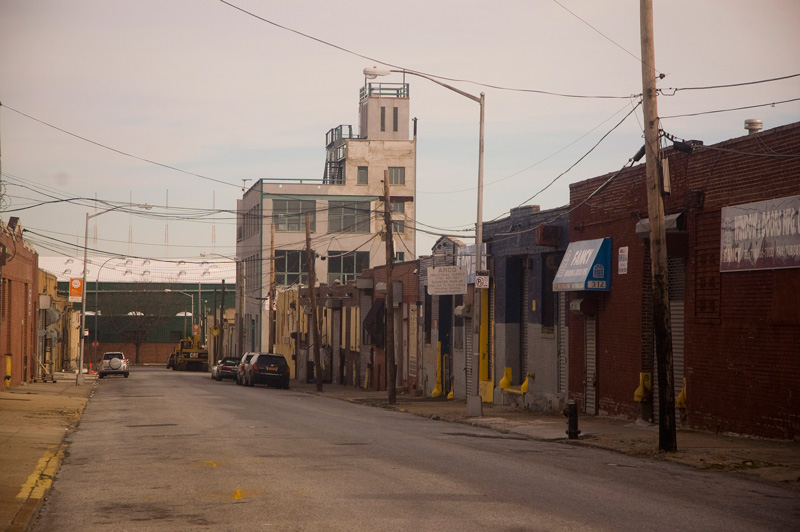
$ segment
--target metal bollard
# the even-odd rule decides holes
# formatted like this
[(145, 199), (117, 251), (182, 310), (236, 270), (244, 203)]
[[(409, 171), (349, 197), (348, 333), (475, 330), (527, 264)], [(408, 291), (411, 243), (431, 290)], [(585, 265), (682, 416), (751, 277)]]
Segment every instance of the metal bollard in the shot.
[(565, 409), (563, 411), (564, 416), (567, 417), (567, 422), (568, 428), (566, 432), (569, 439), (577, 439), (581, 432), (578, 428), (578, 415), (577, 406), (574, 400), (569, 400), (566, 405)]

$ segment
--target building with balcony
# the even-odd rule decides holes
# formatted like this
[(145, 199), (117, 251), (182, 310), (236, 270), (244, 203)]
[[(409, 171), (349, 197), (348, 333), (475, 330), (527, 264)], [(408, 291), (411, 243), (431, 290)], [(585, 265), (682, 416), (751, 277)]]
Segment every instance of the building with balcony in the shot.
[(310, 229), (317, 282), (332, 285), (359, 278), (363, 270), (385, 264), (383, 211), (384, 207), (384, 175), (388, 176), (396, 261), (416, 260), (416, 241), (413, 224), (416, 214), (416, 137), (410, 133), (409, 88), (407, 83), (365, 83), (359, 94), (359, 129), (357, 134), (352, 125), (338, 125), (326, 133), (324, 169), (321, 178), (299, 179), (260, 179), (237, 202), (237, 249), (238, 277), (243, 284), (243, 296), (236, 304), (242, 323), (244, 350), (270, 350), (275, 342), (274, 327), (267, 326), (275, 321), (267, 304), (272, 288), (307, 283), (306, 222)]

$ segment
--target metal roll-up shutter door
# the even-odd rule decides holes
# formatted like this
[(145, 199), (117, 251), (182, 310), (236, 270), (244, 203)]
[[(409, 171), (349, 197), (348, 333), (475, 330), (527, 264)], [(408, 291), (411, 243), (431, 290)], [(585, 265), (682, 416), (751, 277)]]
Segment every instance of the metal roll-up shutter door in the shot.
[(557, 305), (557, 320), (558, 327), (557, 338), (558, 360), (558, 392), (566, 396), (568, 392), (568, 329), (566, 323), (566, 293), (562, 292), (558, 294)]
[(586, 358), (585, 411), (586, 415), (596, 415), (596, 388), (595, 384), (596, 378), (596, 318), (593, 316), (585, 316), (585, 358)]

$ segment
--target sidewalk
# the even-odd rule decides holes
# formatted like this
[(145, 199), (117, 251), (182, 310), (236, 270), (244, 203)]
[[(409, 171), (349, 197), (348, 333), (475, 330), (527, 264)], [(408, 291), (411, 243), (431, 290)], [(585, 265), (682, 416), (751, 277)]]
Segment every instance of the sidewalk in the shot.
[(39, 382), (13, 388), (0, 394), (0, 531), (19, 532), (26, 530), (39, 510), (65, 453), (64, 439), (68, 431), (75, 427), (94, 387), (96, 375), (86, 375), (86, 385), (76, 386), (74, 373), (56, 373), (54, 382)]
[[(483, 427), (505, 433), (524, 436), (531, 439), (602, 448), (632, 456), (673, 462), (711, 472), (733, 474), (800, 493), (800, 442), (770, 440), (679, 429), (677, 433), (677, 453), (663, 453), (658, 451), (659, 426), (644, 422), (605, 417), (579, 417), (580, 438), (571, 440), (566, 435), (566, 418), (560, 415), (541, 415), (507, 406), (483, 403), (483, 417), (466, 417), (467, 402), (397, 395), (397, 405), (389, 405), (386, 392), (369, 392), (345, 386), (325, 384), (321, 395), (357, 403), (396, 410), (435, 419)], [(294, 390), (317, 394), (315, 384), (292, 382)]]
[[(716, 473), (733, 474), (800, 493), (800, 442), (775, 441), (685, 430), (679, 430), (677, 435), (678, 453), (661, 453), (657, 451), (658, 427), (646, 423), (602, 417), (579, 417), (580, 438), (570, 441), (566, 434), (566, 419), (559, 415), (538, 415), (504, 406), (483, 404), (483, 417), (466, 418), (466, 402), (398, 395), (396, 405), (389, 405), (386, 392), (370, 392), (355, 388), (325, 384), (322, 393), (317, 392), (315, 385), (292, 381), (292, 390), (370, 406), (391, 409), (442, 421), (474, 425), (529, 438), (566, 444), (597, 447), (647, 459), (665, 460)], [(76, 426), (94, 388), (96, 375), (87, 375), (85, 386), (75, 386), (75, 374), (56, 374), (56, 382), (33, 383), (0, 393), (0, 531), (17, 532), (26, 530), (41, 506), (66, 449), (64, 441), (65, 435)]]

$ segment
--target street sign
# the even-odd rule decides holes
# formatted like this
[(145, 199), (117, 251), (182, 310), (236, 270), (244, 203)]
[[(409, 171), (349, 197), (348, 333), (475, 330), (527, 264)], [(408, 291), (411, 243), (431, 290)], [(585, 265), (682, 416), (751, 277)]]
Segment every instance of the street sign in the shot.
[(441, 266), (439, 267), (428, 267), (427, 271), (428, 275), (428, 294), (433, 295), (443, 295), (466, 294), (467, 290), (467, 268), (463, 266)]
[(475, 287), (479, 289), (488, 289), (489, 287), (489, 276), (479, 276), (481, 275), (475, 277)]
[(69, 302), (82, 302), (83, 280), (80, 278), (71, 278), (69, 286)]

